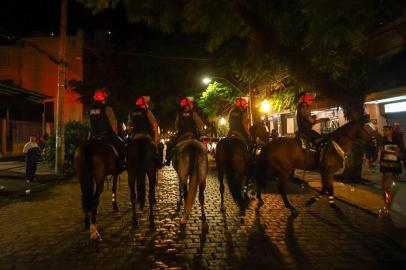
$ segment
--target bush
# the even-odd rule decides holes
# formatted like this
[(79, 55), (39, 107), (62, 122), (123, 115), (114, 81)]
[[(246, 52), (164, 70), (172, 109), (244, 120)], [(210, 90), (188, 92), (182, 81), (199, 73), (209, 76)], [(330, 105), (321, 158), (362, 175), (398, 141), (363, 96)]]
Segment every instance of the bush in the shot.
[[(87, 139), (90, 129), (89, 123), (83, 123), (76, 121), (70, 121), (65, 124), (65, 158), (64, 167), (66, 172), (68, 173), (73, 171), (73, 163), (74, 153), (76, 149), (83, 141)], [(56, 136), (54, 132), (49, 138), (44, 152), (44, 160), (48, 162), (52, 167), (55, 163), (55, 152)]]

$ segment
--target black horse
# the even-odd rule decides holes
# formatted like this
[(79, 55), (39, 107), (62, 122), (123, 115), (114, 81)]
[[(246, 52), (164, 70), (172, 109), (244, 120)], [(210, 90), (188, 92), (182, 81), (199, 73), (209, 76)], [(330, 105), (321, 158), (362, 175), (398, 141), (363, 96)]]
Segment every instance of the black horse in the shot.
[(155, 195), (155, 190), (157, 182), (158, 158), (158, 150), (156, 145), (149, 136), (140, 136), (130, 140), (126, 149), (126, 154), (128, 177), (128, 182), (130, 190), (133, 215), (132, 219), (134, 226), (138, 224), (136, 212), (137, 195), (139, 199), (141, 211), (145, 205), (145, 196), (146, 192), (145, 183), (145, 177), (148, 176), (149, 188), (149, 196), (150, 212), (149, 216), (151, 225), (154, 225), (154, 219), (153, 210), (156, 202)]
[[(227, 137), (219, 141), (216, 148), (216, 154), (215, 156), (218, 174), (218, 178), (220, 183), (221, 206), (221, 210), (225, 211), (224, 200), (224, 173), (226, 176), (229, 189), (234, 200), (242, 211), (246, 207), (249, 201), (246, 193), (244, 189), (248, 184), (253, 172), (253, 163), (254, 159), (253, 154), (249, 152), (248, 143), (240, 134), (231, 132)], [(269, 134), (265, 127), (262, 123), (258, 123), (250, 129), (251, 136), (255, 141), (257, 137), (265, 143), (268, 141)], [(255, 147), (253, 147), (250, 151), (255, 152)]]

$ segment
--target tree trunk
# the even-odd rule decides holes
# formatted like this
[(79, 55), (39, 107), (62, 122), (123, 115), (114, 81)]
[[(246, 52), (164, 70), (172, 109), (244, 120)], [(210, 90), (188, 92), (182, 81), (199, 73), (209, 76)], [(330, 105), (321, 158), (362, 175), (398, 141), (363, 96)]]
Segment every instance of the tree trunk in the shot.
[(363, 144), (357, 143), (355, 143), (349, 154), (346, 165), (346, 167), (341, 177), (344, 182), (349, 183), (357, 183), (361, 182), (362, 178), (362, 169), (364, 149)]

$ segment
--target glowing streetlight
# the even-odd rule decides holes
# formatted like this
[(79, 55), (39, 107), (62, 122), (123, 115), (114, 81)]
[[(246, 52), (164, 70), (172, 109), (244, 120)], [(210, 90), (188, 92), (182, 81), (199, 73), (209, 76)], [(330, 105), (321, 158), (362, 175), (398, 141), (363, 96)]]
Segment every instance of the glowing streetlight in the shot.
[(212, 81), (212, 79), (208, 77), (206, 77), (202, 79), (203, 84), (207, 85), (211, 83)]
[(261, 106), (260, 108), (261, 112), (268, 113), (270, 112), (271, 108), (270, 102), (266, 99), (262, 101)]
[(219, 121), (219, 125), (221, 126), (225, 126), (226, 124), (226, 119), (223, 117), (221, 117)]

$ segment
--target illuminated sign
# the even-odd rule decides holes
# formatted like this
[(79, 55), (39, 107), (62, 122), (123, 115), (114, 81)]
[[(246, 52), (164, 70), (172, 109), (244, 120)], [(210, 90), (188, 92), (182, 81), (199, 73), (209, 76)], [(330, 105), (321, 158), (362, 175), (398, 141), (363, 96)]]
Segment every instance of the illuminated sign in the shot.
[(385, 111), (385, 113), (391, 113), (402, 112), (406, 112), (406, 101), (402, 102), (386, 104), (384, 105)]

